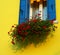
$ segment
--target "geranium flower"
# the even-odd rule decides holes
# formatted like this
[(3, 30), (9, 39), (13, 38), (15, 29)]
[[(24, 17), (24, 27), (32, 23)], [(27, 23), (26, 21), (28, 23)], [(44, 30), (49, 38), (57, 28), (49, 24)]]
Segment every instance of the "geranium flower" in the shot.
[(39, 17), (41, 14), (38, 14)]
[(26, 29), (30, 29), (31, 27), (29, 24), (26, 28)]
[(27, 35), (28, 33), (29, 32), (24, 32), (24, 35)]
[(25, 25), (25, 23), (23, 23), (18, 26), (20, 29), (20, 27), (24, 27)]
[(41, 28), (45, 29), (48, 27), (44, 26)]
[(36, 22), (37, 22), (37, 19), (34, 19), (31, 21)]
[(50, 23), (53, 24), (53, 20), (51, 20)]
[(25, 26), (22, 30), (27, 30)]

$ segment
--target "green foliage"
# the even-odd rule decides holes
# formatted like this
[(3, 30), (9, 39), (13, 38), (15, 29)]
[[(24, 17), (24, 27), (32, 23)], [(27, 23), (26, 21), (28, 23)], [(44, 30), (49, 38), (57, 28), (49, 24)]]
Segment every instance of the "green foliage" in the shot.
[(36, 19), (33, 19), (29, 20), (24, 23), (17, 25), (12, 26), (11, 30), (7, 33), (12, 37), (12, 44), (17, 45), (17, 44), (22, 48), (27, 46), (28, 45), (33, 43), (34, 45), (38, 45), (37, 44), (42, 42), (45, 41), (49, 34), (53, 31), (55, 31), (55, 27), (56, 28), (58, 27), (54, 26), (53, 21), (46, 20)]

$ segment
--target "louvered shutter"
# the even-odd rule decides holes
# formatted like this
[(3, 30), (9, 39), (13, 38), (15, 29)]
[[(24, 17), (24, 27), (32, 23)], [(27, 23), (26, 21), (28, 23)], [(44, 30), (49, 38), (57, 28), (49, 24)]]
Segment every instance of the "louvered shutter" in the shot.
[(27, 18), (28, 20), (29, 18), (29, 0), (20, 0), (20, 8), (19, 12), (20, 10), (19, 15), (19, 24), (25, 22)]
[(55, 20), (56, 18), (56, 11), (55, 4), (55, 0), (47, 0), (47, 7), (48, 19), (51, 20)]

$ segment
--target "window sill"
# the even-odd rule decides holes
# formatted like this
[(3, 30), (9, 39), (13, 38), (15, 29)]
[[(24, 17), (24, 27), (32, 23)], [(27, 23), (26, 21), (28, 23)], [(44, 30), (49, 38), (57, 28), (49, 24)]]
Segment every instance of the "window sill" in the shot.
[(58, 24), (58, 20), (54, 20), (53, 22), (54, 24)]

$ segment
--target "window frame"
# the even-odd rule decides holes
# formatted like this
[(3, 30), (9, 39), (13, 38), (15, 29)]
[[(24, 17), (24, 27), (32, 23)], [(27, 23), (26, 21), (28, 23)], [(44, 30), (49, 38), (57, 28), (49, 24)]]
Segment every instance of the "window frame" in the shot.
[[(20, 0), (20, 10), (19, 10), (19, 24), (22, 23), (26, 21), (26, 19), (29, 19), (29, 10), (28, 9), (31, 9), (29, 8), (30, 7), (30, 3), (29, 2), (30, 2), (30, 0)], [(47, 0), (47, 7), (48, 7), (47, 12), (48, 12), (48, 18), (49, 20), (53, 20), (54, 21), (54, 23), (57, 23), (58, 21), (56, 20), (56, 1), (55, 0)], [(25, 7), (25, 8), (23, 8), (23, 12), (26, 16), (22, 15), (21, 11), (22, 11), (22, 9), (21, 9), (22, 7)], [(52, 17), (54, 17), (52, 18)], [(24, 2), (24, 3), (23, 2)], [(25, 4), (25, 5), (24, 4)], [(24, 5), (24, 6), (23, 6)], [(53, 10), (53, 11), (52, 10)], [(24, 16), (24, 17), (23, 16)], [(22, 17), (23, 17), (23, 18)], [(22, 21), (23, 20), (23, 21)]]

